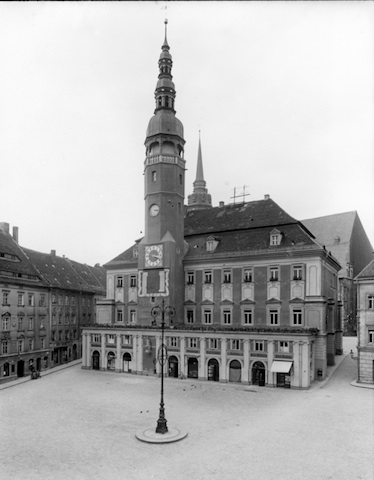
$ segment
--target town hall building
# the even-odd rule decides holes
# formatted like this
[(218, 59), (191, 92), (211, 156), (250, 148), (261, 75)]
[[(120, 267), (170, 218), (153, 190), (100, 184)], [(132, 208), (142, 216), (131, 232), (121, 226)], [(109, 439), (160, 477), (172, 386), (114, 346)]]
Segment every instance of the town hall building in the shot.
[[(339, 263), (301, 222), (291, 217), (267, 194), (262, 200), (214, 206), (205, 182), (200, 140), (197, 158), (196, 179), (185, 206), (185, 183), (184, 132), (182, 122), (176, 117), (175, 104), (176, 89), (172, 79), (172, 60), (165, 30), (165, 38), (159, 60), (159, 73), (155, 93), (155, 110), (146, 131), (144, 171), (145, 225), (144, 236), (104, 266), (107, 272), (107, 293), (105, 299), (98, 301), (95, 324), (83, 329), (82, 335), (83, 343), (82, 368), (150, 375), (162, 373), (157, 358), (162, 347), (166, 353), (165, 374), (175, 377), (301, 389), (309, 388), (313, 381), (325, 378), (328, 365), (333, 365), (336, 353), (342, 353), (342, 330), (338, 306), (338, 281)], [(154, 318), (150, 312), (155, 305), (166, 311), (165, 316)], [(162, 344), (161, 320), (165, 321), (165, 348)], [(167, 306), (173, 307), (175, 314), (169, 317)]]

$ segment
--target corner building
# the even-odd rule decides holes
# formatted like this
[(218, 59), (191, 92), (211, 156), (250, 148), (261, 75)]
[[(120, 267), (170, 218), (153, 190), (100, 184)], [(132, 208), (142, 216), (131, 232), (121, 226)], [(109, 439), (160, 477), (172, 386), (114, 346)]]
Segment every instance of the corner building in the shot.
[(339, 263), (315, 239), (312, 233), (301, 223), (291, 217), (268, 196), (259, 201), (213, 207), (204, 179), (200, 140), (194, 189), (184, 206), (184, 183), (185, 171), (183, 125), (175, 116), (175, 88), (172, 78), (172, 59), (165, 32), (165, 39), (159, 61), (159, 74), (155, 92), (156, 109), (148, 125), (145, 143), (146, 155), (144, 166), (145, 190), (145, 236), (105, 265), (107, 272), (107, 298), (97, 303), (97, 324), (83, 330), (83, 368), (142, 374), (161, 374), (157, 358), (161, 343), (160, 317), (156, 327), (152, 325), (151, 308), (163, 302), (177, 311), (173, 318), (165, 317), (165, 341), (168, 355), (164, 373), (174, 377), (295, 388), (308, 388), (313, 381), (325, 378), (327, 365), (333, 365), (336, 352), (341, 351), (342, 335), (337, 305)]

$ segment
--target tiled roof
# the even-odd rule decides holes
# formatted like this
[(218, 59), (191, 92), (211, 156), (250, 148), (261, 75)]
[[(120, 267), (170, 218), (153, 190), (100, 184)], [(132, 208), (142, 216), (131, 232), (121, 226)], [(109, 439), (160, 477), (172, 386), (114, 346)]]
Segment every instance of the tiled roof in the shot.
[(208, 258), (213, 255), (232, 253), (243, 253), (253, 251), (272, 249), (276, 250), (285, 247), (312, 246), (316, 245), (315, 241), (306, 232), (299, 223), (288, 225), (284, 225), (278, 229), (282, 232), (282, 238), (280, 246), (270, 247), (270, 236), (273, 226), (261, 228), (233, 231), (222, 232), (214, 237), (218, 240), (218, 244), (214, 252), (206, 252), (206, 240), (210, 236), (206, 234), (192, 235), (186, 238), (189, 245), (189, 249), (185, 257), (188, 260), (204, 255)]
[(207, 233), (214, 233), (239, 230), (254, 229), (261, 227), (276, 227), (292, 223), (299, 223), (294, 218), (289, 215), (282, 209), (270, 198), (265, 200), (255, 201), (242, 204), (227, 205), (225, 206), (187, 212), (185, 219), (185, 236)]
[[(229, 205), (187, 212), (185, 219), (185, 239), (190, 247), (184, 259), (188, 260), (206, 253), (208, 258), (213, 253), (206, 252), (205, 243), (209, 236), (215, 237), (219, 242), (214, 254), (220, 254), (269, 249), (270, 233), (275, 227), (282, 233), (281, 247), (316, 245), (313, 235), (296, 220), (279, 207), (271, 198), (268, 199), (240, 204)], [(106, 264), (105, 268), (121, 265), (136, 266), (137, 261), (133, 256), (134, 245)]]
[(373, 260), (357, 275), (356, 279), (360, 279), (371, 278), (374, 280), (374, 260)]
[(70, 260), (64, 257), (61, 257), (54, 254), (47, 254), (23, 248), (25, 253), (49, 287), (56, 288), (81, 291), (93, 293), (105, 291), (98, 279), (94, 277), (93, 272), (86, 266)]
[(356, 210), (351, 212), (348, 212), (310, 219), (302, 220), (302, 222), (316, 237), (319, 242), (327, 247), (334, 245), (334, 242), (338, 240), (340, 245), (345, 244), (350, 242), (355, 221), (357, 214)]
[(0, 276), (5, 279), (9, 280), (10, 277), (22, 279), (23, 283), (28, 280), (28, 276), (36, 277), (40, 281), (39, 275), (20, 247), (11, 235), (0, 230)]

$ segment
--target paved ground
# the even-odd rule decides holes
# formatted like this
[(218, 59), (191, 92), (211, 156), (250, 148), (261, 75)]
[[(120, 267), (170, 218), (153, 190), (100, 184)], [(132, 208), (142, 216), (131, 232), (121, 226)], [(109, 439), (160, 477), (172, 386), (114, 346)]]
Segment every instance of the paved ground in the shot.
[[(350, 384), (357, 376), (357, 363), (349, 354), (340, 359), (338, 367), (330, 370), (329, 380), (306, 391), (300, 391), (187, 380), (165, 379), (165, 400), (167, 425), (188, 430), (188, 437), (180, 442), (166, 445), (155, 445), (139, 442), (135, 437), (136, 432), (156, 425), (158, 415), (160, 382), (157, 378), (81, 370), (80, 364), (61, 370), (34, 381), (28, 381), (0, 391), (0, 480), (66, 480), (123, 480), (174, 480), (309, 479), (374, 479), (373, 455), (374, 449), (374, 389), (356, 388)], [(355, 346), (354, 339), (347, 339), (344, 348), (345, 355)]]

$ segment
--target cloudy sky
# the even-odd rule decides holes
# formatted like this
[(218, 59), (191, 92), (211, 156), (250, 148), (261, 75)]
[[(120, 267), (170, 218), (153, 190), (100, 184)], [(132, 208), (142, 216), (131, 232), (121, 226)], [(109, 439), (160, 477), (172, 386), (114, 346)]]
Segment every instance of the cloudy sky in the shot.
[(58, 254), (89, 265), (106, 263), (133, 244), (144, 229), (143, 176), (145, 130), (154, 110), (154, 93), (158, 72), (158, 61), (164, 37), (164, 18), (168, 18), (168, 39), (174, 64), (173, 77), (177, 91), (176, 114), (185, 126), (185, 157), (187, 161), (186, 196), (191, 193), (195, 176), (199, 129), (201, 133), (205, 180), (214, 204), (232, 202), (235, 187), (238, 194), (245, 188), (247, 201), (260, 200), (267, 193), (288, 213), (298, 220), (356, 210), (374, 247), (374, 138), (373, 97), (374, 75), (374, 2), (340, 2), (0, 2), (0, 162), (0, 220), (20, 228), (20, 245), (43, 252), (55, 249)]

